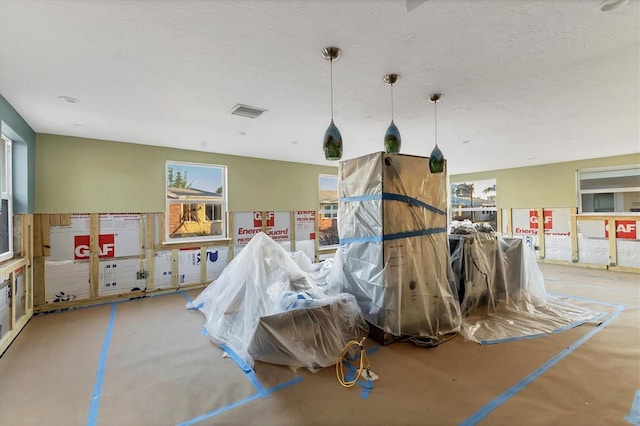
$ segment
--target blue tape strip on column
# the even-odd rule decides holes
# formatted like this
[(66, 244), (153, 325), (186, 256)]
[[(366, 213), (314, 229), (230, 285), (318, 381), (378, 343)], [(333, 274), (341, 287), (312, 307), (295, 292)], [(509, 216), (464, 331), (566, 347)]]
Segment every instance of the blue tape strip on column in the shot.
[(383, 241), (388, 241), (392, 240), (409, 238), (419, 236), (431, 235), (441, 233), (445, 233), (448, 231), (446, 227), (439, 228), (433, 228), (413, 231), (393, 234), (386, 234), (382, 236)]
[(254, 371), (248, 363), (247, 363), (225, 344), (221, 344), (221, 347), (230, 357), (241, 369), (245, 374), (261, 396), (265, 397), (268, 396), (266, 389), (262, 386), (257, 377)]
[(603, 323), (589, 332), (565, 349), (546, 362), (529, 375), (524, 378), (515, 385), (510, 388), (501, 395), (488, 403), (462, 422), (459, 425), (466, 426), (474, 425), (485, 418), (492, 412), (532, 382), (596, 334), (602, 330), (611, 322), (620, 315), (624, 308), (619, 306)]
[(640, 390), (637, 390), (628, 416), (625, 416), (625, 420), (626, 420), (630, 423), (635, 426), (640, 426)]
[(387, 241), (430, 235), (449, 232), (446, 227), (436, 228), (424, 229), (406, 232), (373, 236), (362, 237), (344, 238), (339, 240), (339, 245), (344, 245), (354, 243), (366, 243)]
[(383, 192), (382, 197), (383, 200), (391, 200), (405, 202), (410, 205), (415, 206), (421, 207), (432, 212), (442, 215), (447, 215), (447, 213), (418, 199), (404, 195)]
[(404, 195), (384, 192), (381, 194), (377, 194), (356, 196), (344, 197), (339, 199), (339, 203), (349, 202), (372, 201), (385, 200), (398, 201), (406, 203), (412, 206), (417, 206), (438, 214), (447, 216), (446, 212), (428, 204), (416, 198)]
[(116, 308), (116, 304), (112, 302), (110, 317), (105, 336), (96, 374), (96, 379), (90, 405), (87, 421), (87, 426), (93, 426), (97, 424), (97, 420), (99, 409), (103, 382), (107, 356), (115, 320)]

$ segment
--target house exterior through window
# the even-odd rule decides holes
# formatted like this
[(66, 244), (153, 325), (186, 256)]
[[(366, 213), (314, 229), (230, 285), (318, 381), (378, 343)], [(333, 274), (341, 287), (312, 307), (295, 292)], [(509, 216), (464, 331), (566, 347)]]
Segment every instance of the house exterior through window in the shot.
[(166, 171), (166, 219), (165, 228), (168, 241), (188, 241), (193, 240), (223, 238), (227, 236), (226, 225), (226, 168), (223, 166), (189, 163), (167, 162)]

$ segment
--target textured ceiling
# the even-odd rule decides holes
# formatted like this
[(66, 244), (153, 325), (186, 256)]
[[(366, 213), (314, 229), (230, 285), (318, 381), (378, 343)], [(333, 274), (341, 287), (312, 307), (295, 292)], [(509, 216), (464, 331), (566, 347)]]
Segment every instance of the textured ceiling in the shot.
[[(402, 75), (394, 90), (394, 117), (402, 135), (402, 153), (428, 156), (434, 144), (434, 108), (426, 99), (433, 92), (444, 93), (437, 110), (438, 143), (448, 160), (450, 173), (463, 173), (640, 152), (640, 1), (632, 0), (608, 14), (599, 11), (600, 0), (425, 0), (359, 0), (111, 1), (0, 0), (0, 92), (37, 132), (182, 148), (315, 164), (337, 165), (323, 159), (322, 138), (330, 120), (330, 63), (320, 55), (323, 48), (337, 45), (344, 53), (333, 65), (334, 117), (344, 139), (344, 160), (383, 149), (383, 135), (391, 119), (390, 87), (381, 80), (388, 72)], [(228, 114), (236, 103), (268, 110), (255, 120)], [(78, 104), (61, 101), (60, 96), (76, 97)]]

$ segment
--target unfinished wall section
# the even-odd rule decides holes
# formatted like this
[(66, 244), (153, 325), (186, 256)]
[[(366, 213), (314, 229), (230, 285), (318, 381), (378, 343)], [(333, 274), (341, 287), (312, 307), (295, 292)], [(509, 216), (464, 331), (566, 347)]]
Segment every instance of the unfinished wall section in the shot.
[(498, 227), (505, 236), (522, 238), (527, 245), (535, 249), (539, 260), (544, 262), (570, 264), (588, 267), (640, 273), (640, 233), (638, 229), (640, 222), (640, 213), (605, 213), (577, 214), (576, 208), (534, 208), (532, 209), (502, 209), (498, 215), (499, 221)]
[(34, 215), (35, 228), (34, 239), (34, 273), (36, 277), (34, 312), (43, 312), (202, 287), (215, 280), (230, 261), (250, 240), (256, 233), (265, 232), (288, 251), (304, 251), (312, 261), (318, 258), (317, 235), (317, 211), (254, 211), (229, 213), (229, 238), (217, 240), (175, 243), (165, 243), (164, 213), (136, 213), (44, 214)]
[(0, 356), (6, 350), (10, 343), (14, 340), (33, 314), (33, 271), (32, 267), (33, 233), (33, 215), (25, 214), (21, 215), (14, 215), (14, 258), (0, 264)]

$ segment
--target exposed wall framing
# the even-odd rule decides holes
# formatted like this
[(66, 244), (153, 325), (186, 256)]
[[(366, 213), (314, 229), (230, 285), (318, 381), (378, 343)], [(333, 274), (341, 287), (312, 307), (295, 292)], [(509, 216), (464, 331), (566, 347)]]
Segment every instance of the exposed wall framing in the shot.
[[(640, 273), (640, 233), (637, 229), (640, 222), (640, 214), (635, 213), (625, 214), (578, 214), (576, 208), (556, 209), (537, 208), (533, 209), (501, 209), (498, 215), (501, 233), (510, 237), (518, 236), (530, 240), (530, 246), (536, 250), (540, 262), (566, 264), (590, 268), (605, 269), (636, 273)], [(566, 260), (549, 258), (550, 242), (566, 241)], [(529, 211), (531, 223), (538, 225), (524, 229), (512, 224), (518, 220), (513, 217), (519, 213), (522, 218), (522, 212)], [(562, 219), (560, 232), (554, 232), (552, 210), (563, 210)]]
[(16, 257), (0, 264), (0, 355), (5, 351), (33, 315), (34, 307), (33, 297), (34, 293), (33, 253), (34, 227), (34, 215), (14, 215), (14, 231), (20, 246), (15, 251)]
[[(252, 219), (251, 226), (258, 215), (262, 218), (254, 232), (276, 233), (285, 249), (295, 251), (298, 214), (306, 213), (305, 231), (315, 236), (318, 228), (316, 212), (263, 212), (228, 213), (228, 219), (230, 234), (228, 239), (209, 241), (165, 242), (164, 227), (164, 213), (120, 214), (99, 213), (58, 215), (35, 215), (37, 223), (36, 256), (34, 260), (34, 273), (38, 279), (35, 291), (35, 302), (34, 312), (43, 312), (196, 288), (201, 288), (213, 281), (222, 270), (248, 241), (238, 242), (234, 222), (246, 227), (241, 221), (243, 213)], [(122, 230), (116, 225), (111, 224), (109, 230), (100, 229), (112, 219), (117, 223), (119, 215), (126, 216), (130, 229)], [(313, 260), (318, 257), (314, 241), (298, 241), (298, 246), (307, 249), (307, 253)], [(279, 231), (266, 218), (273, 218), (276, 213), (284, 229)], [(124, 234), (129, 235), (124, 252), (117, 247)], [(78, 240), (86, 241), (85, 245), (79, 245)], [(66, 287), (58, 288), (60, 282)]]

